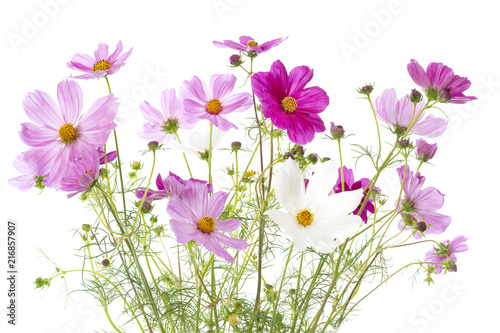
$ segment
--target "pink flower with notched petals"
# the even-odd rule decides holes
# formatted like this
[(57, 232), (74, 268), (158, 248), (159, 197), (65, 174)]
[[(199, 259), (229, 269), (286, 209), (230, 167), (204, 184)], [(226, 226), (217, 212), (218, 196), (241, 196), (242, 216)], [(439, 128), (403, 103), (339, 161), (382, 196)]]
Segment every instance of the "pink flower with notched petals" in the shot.
[(441, 118), (437, 118), (432, 115), (425, 117), (425, 111), (421, 113), (425, 103), (422, 101), (416, 104), (416, 109), (414, 104), (405, 96), (398, 100), (395, 89), (391, 88), (384, 91), (381, 96), (375, 100), (375, 108), (377, 116), (391, 126), (393, 131), (400, 135), (407, 131), (410, 124), (414, 124), (411, 128), (410, 132), (422, 136), (432, 138), (438, 137), (444, 133), (447, 127), (447, 121)]
[(182, 192), (182, 199), (175, 194), (170, 200), (167, 207), (167, 211), (171, 218), (170, 225), (179, 243), (184, 244), (192, 240), (217, 256), (223, 258), (229, 263), (234, 263), (234, 259), (222, 245), (225, 245), (239, 251), (246, 249), (249, 245), (245, 240), (233, 238), (226, 235), (223, 233), (230, 233), (236, 230), (241, 224), (240, 220), (233, 219), (217, 221), (224, 209), (228, 194), (222, 191), (217, 192), (209, 197), (209, 193), (206, 184), (190, 180), (186, 184)]
[(224, 40), (223, 42), (214, 41), (213, 44), (218, 47), (223, 48), (228, 48), (244, 52), (254, 52), (258, 54), (265, 52), (278, 45), (289, 37), (283, 38), (279, 38), (260, 44), (255, 41), (255, 39), (249, 36), (241, 36), (239, 39), (239, 43), (232, 41), (228, 40)]
[(132, 54), (132, 49), (120, 55), (123, 50), (123, 46), (121, 41), (119, 41), (115, 51), (109, 56), (109, 46), (106, 44), (100, 43), (97, 50), (94, 53), (94, 57), (86, 54), (77, 54), (73, 56), (71, 60), (67, 63), (67, 67), (86, 73), (82, 75), (76, 76), (72, 78), (85, 79), (93, 79), (102, 77), (116, 73), (121, 67), (125, 65), (125, 60)]
[[(407, 168), (405, 173), (405, 166), (401, 166), (397, 171), (399, 176), (400, 182), (404, 182), (403, 189), (405, 196), (401, 201), (397, 210), (401, 210), (402, 219), (399, 223), (399, 228), (402, 229), (404, 228), (422, 232), (424, 234), (439, 234), (445, 231), (451, 221), (451, 217), (436, 212), (444, 205), (444, 195), (433, 187), (422, 188), (426, 178), (418, 173), (415, 174)], [(420, 233), (416, 232), (414, 237), (418, 239), (422, 237)]]
[(427, 162), (433, 158), (437, 150), (437, 143), (431, 144), (422, 139), (417, 139), (416, 142), (416, 149), (417, 147), (416, 155), (417, 159), (423, 162)]
[[(447, 270), (456, 271), (456, 264), (455, 264), (457, 260), (456, 253), (468, 251), (468, 247), (465, 243), (467, 240), (467, 238), (463, 236), (456, 236), (451, 242), (447, 240), (439, 244), (438, 248), (434, 248), (434, 250), (428, 251), (425, 256), (425, 261), (435, 263), (430, 265), (434, 267), (437, 274), (441, 273), (443, 268), (446, 268)], [(452, 261), (450, 266), (450, 260)]]
[(176, 140), (176, 133), (179, 128), (186, 129), (190, 129), (195, 126), (195, 122), (189, 122), (182, 105), (182, 100), (178, 98), (174, 89), (167, 89), (162, 92), (161, 101), (161, 111), (152, 106), (146, 101), (140, 105), (140, 109), (141, 113), (148, 123), (143, 124), (143, 131), (138, 133), (140, 137), (148, 141), (156, 141), (162, 144), (167, 144), (171, 139)]
[(23, 152), (16, 156), (16, 158), (13, 163), (16, 169), (23, 174), (23, 175), (7, 180), (11, 186), (18, 189), (22, 191), (26, 191), (32, 188), (37, 185), (37, 181), (41, 185), (46, 185), (45, 177), (41, 176), (41, 177), (37, 176), (35, 170), (34, 165), (26, 162), (24, 158), (26, 152)]
[(419, 64), (416, 60), (412, 59), (407, 68), (409, 74), (415, 83), (424, 89), (429, 100), (436, 100), (445, 103), (463, 104), (476, 99), (474, 96), (466, 96), (462, 93), (471, 87), (471, 82), (466, 78), (455, 75), (452, 69), (440, 63), (433, 62), (429, 64), (426, 71)]
[(85, 114), (81, 115), (82, 111), (83, 97), (80, 86), (74, 81), (64, 80), (58, 84), (57, 93), (59, 105), (47, 94), (41, 91), (30, 92), (22, 103), (27, 116), (35, 123), (27, 122), (21, 124), (22, 129), (19, 133), (23, 142), (34, 148), (27, 151), (24, 156), (26, 162), (33, 166), (35, 173), (40, 176), (46, 176), (47, 185), (59, 190), (61, 184), (61, 180), (65, 177), (71, 163), (85, 151), (94, 151), (104, 146), (110, 133), (116, 126), (113, 122), (118, 111), (118, 101), (112, 94), (99, 98), (93, 103)]
[[(160, 200), (166, 198), (176, 195), (182, 198), (182, 193), (187, 181), (181, 178), (175, 174), (169, 171), (169, 176), (162, 178), (161, 174), (158, 174), (156, 181), (157, 190), (148, 189), (146, 196), (148, 201)], [(199, 182), (207, 186), (208, 193), (213, 193), (213, 188), (211, 184), (205, 181), (192, 178), (188, 181)], [(144, 198), (145, 188), (141, 188), (135, 191), (136, 197), (140, 199)]]
[(191, 81), (184, 81), (180, 91), (180, 95), (183, 100), (183, 104), (189, 122), (194, 122), (205, 119), (223, 131), (227, 131), (232, 128), (238, 128), (224, 117), (231, 112), (241, 112), (247, 110), (253, 103), (252, 97), (248, 92), (231, 95), (236, 82), (236, 77), (231, 74), (212, 75), (208, 88), (197, 76), (193, 77)]
[(97, 181), (99, 177), (100, 161), (97, 151), (85, 151), (74, 161), (71, 164), (67, 174), (61, 182), (61, 190), (67, 192), (71, 192), (68, 196), (68, 199), (78, 194), (89, 190)]
[(316, 86), (305, 88), (306, 84), (313, 78), (313, 70), (306, 66), (301, 66), (293, 68), (289, 75), (281, 61), (278, 60), (273, 63), (269, 72), (260, 72), (253, 75), (252, 80), (252, 88), (256, 96), (261, 99), (261, 105), (264, 116), (270, 119), (274, 126), (287, 131), (287, 134), (291, 141), (297, 144), (302, 145), (312, 141), (316, 132), (322, 132), (326, 130), (325, 125), (318, 114), (325, 110), (329, 103), (329, 98), (324, 90)]

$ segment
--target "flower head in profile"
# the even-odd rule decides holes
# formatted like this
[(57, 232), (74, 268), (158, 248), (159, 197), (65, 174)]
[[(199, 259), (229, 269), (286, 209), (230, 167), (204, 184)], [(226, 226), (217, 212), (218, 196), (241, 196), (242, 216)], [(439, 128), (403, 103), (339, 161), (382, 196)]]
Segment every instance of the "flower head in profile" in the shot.
[(140, 137), (149, 141), (156, 141), (162, 144), (167, 144), (171, 139), (176, 140), (176, 133), (179, 128), (186, 129), (190, 129), (194, 127), (195, 123), (189, 122), (183, 109), (182, 102), (176, 95), (175, 89), (167, 89), (162, 92), (161, 99), (161, 111), (152, 106), (146, 101), (140, 105), (140, 110), (142, 115), (148, 122), (143, 125), (143, 131), (138, 133)]
[(107, 154), (103, 148), (98, 148), (97, 151), (99, 155), (100, 161), (99, 159), (100, 165), (104, 165), (107, 163), (113, 162), (117, 157), (117, 152), (115, 151), (107, 152)]
[(329, 195), (335, 183), (335, 169), (332, 161), (321, 164), (310, 178), (306, 188), (299, 166), (293, 159), (286, 159), (274, 178), (276, 197), (285, 211), (273, 210), (267, 212), (270, 218), (279, 225), (282, 230), (292, 238), (294, 246), (299, 252), (306, 249), (307, 243), (319, 252), (330, 253), (334, 251), (336, 247), (335, 239), (342, 241), (353, 234), (359, 226), (361, 221), (359, 216), (349, 215), (359, 204), (363, 196), (363, 189)]
[(213, 44), (218, 47), (223, 48), (228, 48), (244, 52), (254, 52), (258, 54), (265, 52), (278, 45), (289, 37), (274, 39), (270, 41), (260, 44), (253, 38), (249, 36), (241, 36), (239, 39), (239, 43), (229, 40), (223, 40), (223, 42), (214, 41)]
[[(338, 193), (351, 191), (361, 189), (365, 190), (368, 185), (370, 181), (368, 178), (363, 178), (355, 182), (353, 171), (345, 166), (343, 166), (343, 174), (344, 186), (342, 189), (342, 177), (341, 172), (339, 167), (338, 172), (338, 178), (333, 190), (334, 193)], [(368, 219), (367, 214), (369, 212), (373, 214), (375, 212), (373, 199), (369, 199), (366, 204), (360, 216), (363, 222), (366, 223)], [(358, 215), (361, 205), (365, 199), (367, 193), (364, 193), (363, 197), (359, 204), (353, 212), (354, 215)], [(374, 190), (381, 191), (375, 187)]]
[(226, 115), (233, 112), (241, 112), (247, 110), (253, 103), (252, 97), (248, 92), (232, 94), (236, 81), (236, 77), (231, 74), (212, 75), (208, 88), (196, 75), (189, 81), (184, 81), (180, 91), (180, 95), (183, 100), (183, 105), (186, 112), (188, 121), (194, 123), (200, 120), (205, 119), (223, 131), (227, 131), (232, 128), (238, 128), (226, 119)]
[[(145, 192), (148, 201), (160, 200), (165, 198), (169, 198), (176, 195), (182, 198), (183, 189), (188, 181), (182, 179), (182, 178), (171, 172), (169, 172), (169, 176), (162, 178), (161, 174), (158, 174), (156, 181), (157, 190), (148, 189), (147, 194), (144, 188), (136, 190), (136, 195), (139, 199), (143, 199)], [(205, 181), (191, 178), (189, 181), (199, 182), (207, 186), (208, 193), (213, 193), (213, 188), (211, 184)]]
[(8, 180), (9, 184), (13, 187), (18, 189), (22, 191), (26, 191), (34, 187), (42, 188), (46, 185), (45, 176), (37, 176), (36, 169), (33, 164), (27, 163), (24, 158), (25, 154), (24, 152), (17, 155), (13, 163), (14, 166), (22, 175)]
[(253, 75), (252, 80), (252, 88), (256, 96), (261, 99), (261, 105), (264, 116), (270, 119), (274, 126), (287, 131), (287, 134), (291, 141), (299, 145), (303, 145), (312, 141), (316, 132), (322, 132), (326, 130), (325, 125), (318, 114), (325, 110), (329, 103), (329, 98), (324, 90), (316, 86), (305, 88), (306, 84), (313, 78), (313, 70), (306, 66), (294, 67), (288, 75), (284, 65), (278, 60), (273, 63), (269, 72), (260, 72)]
[(74, 76), (74, 78), (83, 79), (93, 79), (102, 77), (116, 73), (121, 67), (125, 65), (125, 60), (132, 54), (132, 49), (122, 54), (123, 48), (122, 42), (119, 41), (115, 50), (110, 56), (109, 53), (109, 45), (102, 43), (98, 44), (98, 48), (94, 53), (94, 57), (87, 54), (77, 54), (73, 56), (71, 60), (67, 63), (67, 67), (85, 73), (78, 76)]
[(437, 143), (431, 144), (422, 139), (417, 139), (416, 142), (417, 151), (416, 152), (417, 159), (423, 162), (427, 162), (433, 158), (437, 150)]
[(391, 88), (384, 91), (375, 101), (375, 107), (377, 116), (391, 126), (394, 133), (401, 135), (406, 132), (411, 123), (413, 125), (410, 131), (415, 134), (430, 138), (438, 137), (444, 133), (447, 127), (447, 121), (441, 118), (437, 118), (432, 115), (425, 116), (425, 109), (422, 113), (422, 110), (425, 105), (424, 101), (414, 104), (405, 96), (400, 99), (397, 98), (395, 89)]
[(231, 237), (224, 234), (233, 232), (240, 226), (241, 221), (236, 219), (222, 220), (217, 220), (224, 210), (225, 204), (228, 194), (222, 191), (217, 192), (210, 196), (208, 190), (207, 185), (200, 182), (190, 180), (186, 183), (182, 193), (182, 199), (176, 195), (172, 196), (167, 206), (167, 211), (171, 218), (170, 225), (179, 243), (184, 244), (192, 240), (217, 256), (223, 258), (229, 263), (234, 263), (234, 259), (222, 245), (225, 245), (239, 251), (245, 249), (250, 245), (244, 240)]
[(435, 263), (429, 265), (433, 266), (437, 274), (441, 273), (443, 268), (447, 271), (456, 271), (456, 262), (457, 260), (456, 253), (468, 251), (468, 247), (465, 243), (467, 240), (467, 238), (463, 236), (456, 236), (451, 242), (447, 240), (442, 243), (439, 243), (439, 246), (433, 250), (427, 252), (425, 256), (425, 261)]
[(116, 126), (113, 122), (118, 111), (118, 100), (112, 95), (107, 95), (96, 100), (90, 107), (86, 113), (82, 115), (83, 96), (80, 86), (74, 81), (64, 80), (57, 85), (57, 94), (59, 105), (47, 94), (41, 91), (36, 91), (29, 93), (23, 102), (23, 107), (27, 115), (34, 123), (26, 122), (21, 124), (22, 129), (19, 133), (23, 142), (34, 148), (27, 151), (24, 156), (24, 160), (31, 165), (32, 164), (36, 175), (45, 175), (48, 185), (56, 189), (60, 188), (61, 181), (66, 175), (71, 163), (85, 151), (93, 151), (104, 146), (110, 133)]
[(407, 66), (408, 72), (415, 83), (424, 89), (429, 100), (436, 100), (445, 103), (463, 104), (476, 99), (474, 96), (466, 96), (462, 93), (471, 87), (471, 82), (466, 78), (455, 75), (452, 69), (440, 63), (431, 62), (427, 67), (427, 70), (422, 69), (424, 68), (415, 60), (413, 58)]
[(398, 208), (402, 211), (402, 219), (399, 223), (399, 227), (416, 231), (414, 237), (418, 239), (422, 238), (421, 233), (426, 234), (439, 234), (445, 231), (451, 221), (451, 217), (436, 212), (444, 205), (444, 195), (433, 187), (422, 188), (426, 178), (418, 173), (415, 174), (407, 168), (405, 173), (405, 166), (401, 166), (397, 170), (401, 184), (404, 180), (403, 190), (405, 195)]
[(99, 171), (100, 165), (98, 153), (95, 151), (84, 151), (75, 161), (71, 162), (70, 167), (66, 176), (62, 181), (61, 191), (72, 192), (67, 196), (70, 198), (80, 193), (90, 190), (92, 186), (96, 183), (99, 177)]

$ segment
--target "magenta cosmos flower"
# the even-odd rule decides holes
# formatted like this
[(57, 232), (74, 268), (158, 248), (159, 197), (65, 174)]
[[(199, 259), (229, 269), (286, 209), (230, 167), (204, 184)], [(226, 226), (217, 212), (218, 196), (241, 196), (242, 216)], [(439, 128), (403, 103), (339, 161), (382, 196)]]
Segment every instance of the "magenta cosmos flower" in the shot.
[(468, 247), (465, 243), (467, 240), (467, 238), (463, 236), (456, 236), (451, 242), (447, 240), (439, 244), (438, 248), (433, 248), (435, 249), (426, 253), (425, 258), (425, 262), (432, 262), (436, 264), (430, 264), (434, 267), (437, 274), (441, 274), (443, 267), (448, 271), (456, 271), (456, 264), (455, 264), (457, 260), (456, 253), (468, 251)]
[[(407, 168), (405, 176), (404, 165), (397, 169), (401, 184), (404, 178), (403, 190), (405, 195), (398, 208), (402, 211), (402, 219), (399, 223), (399, 227), (407, 229), (417, 230), (426, 234), (439, 234), (445, 231), (451, 221), (451, 217), (436, 212), (444, 205), (444, 195), (433, 187), (422, 188), (426, 178), (418, 173), (415, 174)], [(421, 233), (415, 232), (415, 238), (421, 239)]]
[(25, 154), (24, 152), (17, 155), (13, 163), (14, 166), (22, 175), (8, 180), (9, 184), (13, 187), (18, 189), (22, 191), (26, 191), (36, 186), (42, 188), (46, 185), (45, 176), (37, 176), (35, 167), (31, 164), (26, 162), (24, 158)]
[(253, 103), (252, 96), (248, 93), (240, 93), (231, 95), (236, 82), (236, 77), (231, 74), (212, 75), (208, 88), (197, 76), (193, 77), (191, 81), (184, 81), (180, 91), (180, 95), (183, 100), (183, 105), (186, 112), (189, 122), (195, 122), (199, 120), (206, 119), (211, 123), (223, 131), (227, 131), (232, 128), (238, 128), (226, 119), (224, 115), (234, 112), (241, 112), (247, 110)]
[(428, 65), (426, 72), (420, 64), (415, 60), (413, 58), (407, 66), (408, 72), (414, 82), (425, 90), (427, 98), (430, 100), (437, 100), (444, 103), (447, 102), (458, 104), (463, 104), (478, 98), (472, 96), (466, 96), (462, 93), (471, 87), (471, 82), (466, 78), (455, 75), (452, 69), (440, 63), (433, 62)]
[[(158, 174), (156, 181), (157, 190), (148, 189), (147, 196), (147, 201), (159, 200), (177, 195), (182, 199), (183, 190), (187, 182), (175, 174), (169, 171), (169, 176), (162, 178), (161, 174)], [(212, 193), (213, 189), (212, 185), (206, 181), (191, 178), (189, 181), (198, 182), (206, 185), (208, 193)], [(142, 199), (146, 190), (143, 188), (136, 190), (136, 197)]]
[(58, 189), (72, 162), (85, 151), (93, 151), (104, 146), (110, 133), (116, 126), (113, 122), (118, 111), (118, 100), (111, 95), (102, 97), (92, 104), (86, 113), (82, 116), (83, 95), (80, 86), (74, 81), (64, 80), (58, 84), (57, 93), (59, 105), (47, 94), (41, 91), (35, 91), (28, 94), (23, 103), (24, 109), (27, 115), (34, 123), (25, 122), (21, 124), (22, 129), (19, 133), (23, 142), (34, 148), (27, 151), (24, 157), (25, 161), (34, 166), (35, 173), (40, 176), (45, 175), (49, 186)]
[(329, 103), (329, 98), (324, 90), (316, 86), (305, 88), (306, 84), (313, 78), (313, 70), (306, 66), (301, 66), (293, 68), (289, 75), (281, 61), (278, 60), (273, 63), (269, 72), (260, 72), (253, 75), (252, 80), (252, 88), (256, 96), (261, 99), (261, 105), (263, 113), (266, 118), (270, 118), (274, 126), (287, 131), (287, 134), (291, 141), (297, 144), (302, 145), (312, 141), (316, 132), (322, 132), (326, 129), (323, 122), (318, 114), (324, 111)]
[(433, 158), (437, 150), (437, 143), (431, 144), (422, 139), (417, 139), (416, 142), (417, 151), (416, 152), (417, 159), (423, 162), (427, 162)]
[[(368, 178), (363, 178), (355, 182), (353, 171), (345, 166), (343, 166), (344, 188), (344, 192), (357, 190), (361, 188), (365, 190), (370, 181)], [(361, 214), (359, 215), (364, 223), (367, 223), (368, 218), (367, 213), (369, 212), (373, 214), (375, 212), (373, 199), (369, 199), (366, 204)], [(338, 178), (336, 184), (333, 189), (334, 193), (342, 193), (342, 178), (340, 168), (338, 170)], [(354, 215), (358, 215), (361, 205), (364, 201), (367, 193), (364, 193), (363, 197), (358, 206), (352, 213)], [(375, 187), (374, 190), (381, 191)]]
[(214, 41), (213, 44), (218, 47), (223, 48), (228, 48), (244, 52), (254, 52), (258, 54), (265, 52), (278, 45), (282, 42), (285, 41), (288, 37), (283, 38), (279, 38), (260, 44), (253, 38), (249, 36), (241, 36), (239, 39), (239, 43), (232, 41), (228, 40), (224, 40), (223, 42)]
[(199, 245), (204, 246), (207, 250), (224, 259), (229, 263), (234, 263), (234, 259), (224, 248), (222, 244), (239, 251), (246, 249), (249, 245), (245, 240), (233, 238), (226, 235), (222, 232), (230, 233), (237, 229), (241, 224), (240, 220), (233, 219), (216, 221), (223, 211), (228, 194), (221, 191), (215, 193), (209, 197), (209, 193), (206, 184), (190, 180), (186, 184), (182, 193), (182, 199), (178, 196), (174, 195), (170, 200), (167, 207), (167, 211), (171, 217), (170, 224), (172, 230), (176, 236), (178, 242), (184, 244), (193, 240)]
[(172, 139), (176, 140), (176, 133), (179, 128), (186, 129), (192, 129), (196, 124), (189, 122), (183, 109), (181, 100), (177, 97), (175, 89), (167, 89), (162, 92), (161, 99), (161, 112), (146, 101), (140, 105), (140, 109), (141, 113), (148, 123), (143, 124), (143, 131), (138, 133), (140, 137), (148, 141), (156, 141), (162, 144), (166, 144)]
[(84, 151), (75, 161), (71, 162), (71, 166), (61, 183), (61, 190), (67, 192), (72, 192), (67, 196), (70, 198), (78, 194), (89, 190), (97, 181), (99, 177), (99, 171), (100, 167), (98, 151)]
[(426, 137), (433, 138), (437, 137), (443, 134), (447, 127), (447, 121), (441, 118), (437, 118), (432, 115), (425, 117), (425, 111), (420, 114), (425, 104), (423, 101), (417, 103), (414, 111), (414, 104), (405, 96), (398, 100), (395, 89), (391, 88), (384, 91), (381, 96), (376, 99), (375, 104), (376, 112), (378, 117), (392, 127), (393, 132), (399, 135), (403, 134), (407, 130), (411, 123), (414, 124), (411, 128), (412, 133)]
[(91, 79), (98, 78), (113, 74), (118, 71), (121, 67), (125, 65), (125, 61), (131, 54), (133, 48), (126, 52), (120, 55), (123, 50), (123, 46), (121, 41), (119, 41), (115, 51), (109, 56), (109, 46), (106, 44), (100, 43), (97, 50), (94, 53), (94, 57), (86, 54), (77, 54), (72, 57), (71, 61), (67, 63), (67, 67), (86, 73), (73, 78), (86, 79)]

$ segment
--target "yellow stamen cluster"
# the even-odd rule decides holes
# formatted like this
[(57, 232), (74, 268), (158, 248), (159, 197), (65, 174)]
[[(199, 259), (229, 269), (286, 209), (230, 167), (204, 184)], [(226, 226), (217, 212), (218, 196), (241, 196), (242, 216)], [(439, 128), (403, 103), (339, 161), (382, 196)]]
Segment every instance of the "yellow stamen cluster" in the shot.
[(248, 178), (257, 174), (257, 172), (255, 171), (249, 171), (245, 172), (243, 176), (244, 178)]
[(207, 217), (202, 217), (198, 223), (198, 229), (205, 233), (210, 233), (214, 231), (215, 227), (215, 222), (213, 218), (206, 216)]
[(103, 60), (100, 60), (93, 65), (93, 70), (94, 72), (100, 70), (106, 70), (110, 68), (111, 67), (111, 63), (107, 60), (105, 59), (101, 59)]
[(254, 40), (249, 40), (246, 44), (247, 48), (248, 46), (253, 47), (257, 47), (259, 46), (257, 42)]
[(297, 222), (305, 227), (311, 224), (314, 218), (314, 214), (308, 209), (303, 209), (297, 214), (296, 219), (297, 217)]
[(282, 110), (288, 113), (293, 113), (296, 109), (297, 108), (297, 104), (296, 100), (292, 97), (285, 97), (281, 102)]
[[(87, 169), (84, 173), (86, 174), (91, 173), (93, 177), (95, 176), (93, 171), (89, 169), (88, 171)], [(80, 176), (80, 178), (84, 177), (82, 176), (84, 175)], [(78, 181), (79, 183), (81, 182), (79, 181)]]
[(211, 99), (207, 104), (207, 108), (208, 112), (213, 113), (211, 114), (216, 114), (220, 112), (222, 108), (222, 106), (221, 102), (217, 99)]
[(67, 123), (60, 127), (59, 132), (59, 136), (62, 140), (64, 143), (68, 144), (72, 142), (76, 138), (77, 134), (75, 127), (71, 124)]

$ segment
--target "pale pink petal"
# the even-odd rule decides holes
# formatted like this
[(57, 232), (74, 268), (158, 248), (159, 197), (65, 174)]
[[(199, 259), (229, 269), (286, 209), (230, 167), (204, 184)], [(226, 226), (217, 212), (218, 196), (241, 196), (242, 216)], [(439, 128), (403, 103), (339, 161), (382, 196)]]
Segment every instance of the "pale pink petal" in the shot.
[(74, 125), (77, 121), (82, 111), (83, 97), (82, 91), (79, 85), (75, 81), (71, 81), (66, 79), (60, 82), (57, 87), (57, 95), (61, 112), (65, 123), (73, 124)]

